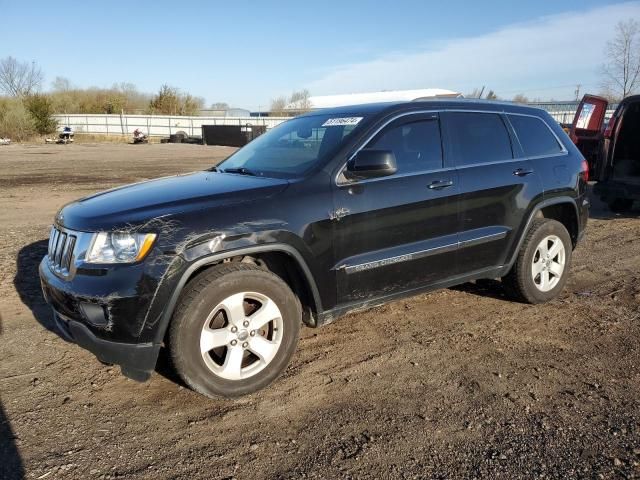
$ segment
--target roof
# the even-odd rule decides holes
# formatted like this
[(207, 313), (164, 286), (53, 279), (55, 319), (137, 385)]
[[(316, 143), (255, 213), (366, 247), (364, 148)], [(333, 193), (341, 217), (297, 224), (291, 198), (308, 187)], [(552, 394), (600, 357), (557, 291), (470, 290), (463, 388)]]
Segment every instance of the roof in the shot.
[(365, 115), (376, 114), (385, 111), (388, 113), (411, 110), (450, 109), (463, 108), (461, 109), (494, 110), (506, 112), (536, 113), (546, 112), (543, 109), (512, 102), (498, 101), (479, 99), (451, 98), (433, 98), (417, 101), (374, 103), (359, 105), (348, 105), (320, 110), (314, 110), (307, 113), (303, 116), (324, 115)]
[[(444, 89), (431, 88), (427, 89), (396, 90), (373, 92), (343, 94), (337, 95), (315, 96), (308, 97), (312, 109), (329, 108), (351, 105), (359, 105), (372, 103), (413, 101), (428, 98), (450, 98), (461, 97), (460, 93), (450, 90)], [(301, 107), (298, 102), (288, 104), (285, 108), (291, 110), (297, 110)]]

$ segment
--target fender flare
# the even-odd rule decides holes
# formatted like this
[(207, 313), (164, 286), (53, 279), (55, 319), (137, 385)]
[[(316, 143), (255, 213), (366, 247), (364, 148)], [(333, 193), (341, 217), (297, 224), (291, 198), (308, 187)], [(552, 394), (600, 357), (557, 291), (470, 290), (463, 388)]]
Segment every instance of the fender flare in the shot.
[(322, 313), (322, 303), (315, 279), (312, 274), (306, 262), (298, 250), (288, 244), (269, 244), (259, 245), (216, 253), (202, 257), (193, 262), (189, 266), (183, 273), (173, 291), (161, 318), (161, 323), (156, 334), (156, 342), (162, 342), (169, 323), (177, 304), (180, 295), (186, 284), (196, 270), (204, 266), (218, 262), (222, 260), (240, 255), (246, 255), (258, 253), (275, 252), (282, 252), (291, 256), (300, 268), (310, 288), (315, 306), (316, 312)]
[(511, 269), (516, 260), (526, 236), (526, 233), (529, 229), (537, 213), (544, 208), (553, 205), (563, 204), (567, 203), (572, 205), (574, 207), (576, 218), (579, 222), (579, 211), (575, 199), (569, 196), (559, 196), (543, 200), (535, 205), (530, 213), (526, 223), (520, 234), (520, 237), (514, 250), (509, 260), (503, 267), (501, 271), (501, 276), (506, 275)]

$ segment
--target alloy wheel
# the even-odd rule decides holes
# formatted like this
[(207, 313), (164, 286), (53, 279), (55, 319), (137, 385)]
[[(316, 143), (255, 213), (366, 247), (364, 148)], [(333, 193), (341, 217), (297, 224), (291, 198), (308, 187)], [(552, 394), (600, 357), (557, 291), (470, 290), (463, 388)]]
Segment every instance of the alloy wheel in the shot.
[(254, 292), (242, 292), (227, 297), (212, 310), (203, 325), (200, 337), (200, 351), (205, 364), (215, 375), (228, 380), (242, 380), (257, 374), (267, 366), (277, 354), (283, 338), (283, 320), (280, 310), (274, 301), (265, 295)]
[(546, 292), (552, 290), (558, 283), (564, 272), (566, 260), (566, 253), (564, 245), (560, 238), (555, 235), (548, 235), (537, 246), (533, 256), (531, 273), (534, 284), (539, 291)]

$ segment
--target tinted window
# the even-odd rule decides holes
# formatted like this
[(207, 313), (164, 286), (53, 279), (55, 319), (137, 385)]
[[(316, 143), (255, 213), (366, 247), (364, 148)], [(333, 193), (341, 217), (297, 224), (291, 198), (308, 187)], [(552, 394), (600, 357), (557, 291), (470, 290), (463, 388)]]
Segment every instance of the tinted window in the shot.
[(547, 126), (541, 119), (534, 117), (515, 115), (509, 115), (509, 119), (514, 129), (526, 156), (540, 156), (556, 154), (562, 151), (562, 147), (556, 138)]
[(437, 119), (427, 119), (389, 127), (378, 135), (366, 148), (378, 150), (388, 150), (393, 152), (395, 156), (399, 174), (412, 173), (442, 168), (442, 153), (439, 123)]
[(510, 137), (502, 119), (498, 114), (484, 113), (450, 112), (448, 126), (450, 131), (451, 145), (458, 166), (482, 163), (506, 160), (513, 158)]

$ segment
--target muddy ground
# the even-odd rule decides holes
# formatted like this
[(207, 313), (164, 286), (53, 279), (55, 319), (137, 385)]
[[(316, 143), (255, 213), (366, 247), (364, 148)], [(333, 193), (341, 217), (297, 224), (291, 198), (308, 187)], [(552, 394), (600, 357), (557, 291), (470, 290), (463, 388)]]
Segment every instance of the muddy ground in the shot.
[(576, 250), (569, 284), (559, 300), (535, 307), (504, 300), (500, 283), (490, 281), (456, 287), (349, 316), (320, 330), (304, 329), (298, 351), (285, 374), (268, 389), (240, 400), (209, 400), (182, 387), (164, 367), (144, 385), (125, 379), (116, 367), (100, 365), (92, 355), (49, 332), (50, 316), (39, 290), (36, 266), (45, 252), (49, 225), (56, 210), (66, 202), (98, 190), (141, 179), (204, 168), (226, 156), (231, 149), (186, 145), (96, 145), (0, 146), (0, 479), (213, 478), (626, 478), (640, 477), (640, 212), (616, 217), (596, 202), (584, 243)]

